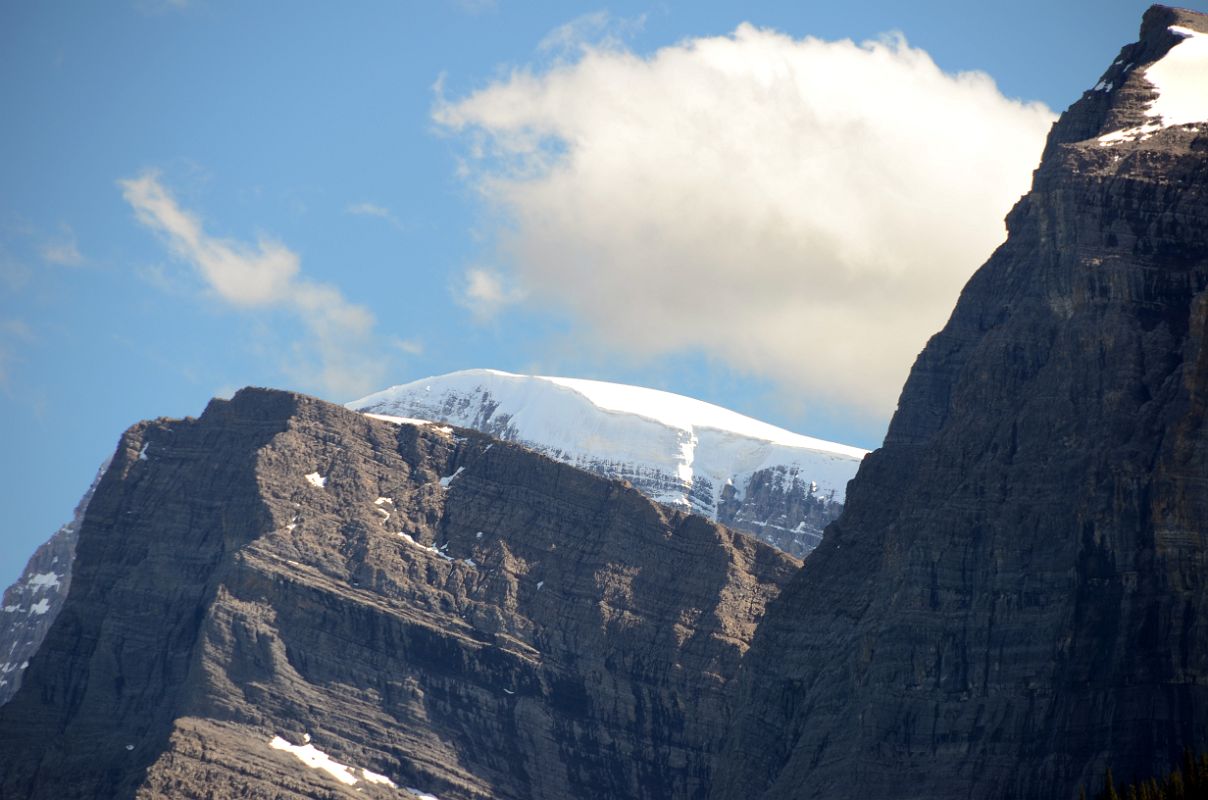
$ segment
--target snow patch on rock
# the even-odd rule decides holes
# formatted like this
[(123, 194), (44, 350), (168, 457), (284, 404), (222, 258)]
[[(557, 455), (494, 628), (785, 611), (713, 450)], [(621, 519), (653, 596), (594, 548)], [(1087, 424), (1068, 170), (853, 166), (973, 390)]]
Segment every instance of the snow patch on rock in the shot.
[(294, 745), (278, 735), (270, 741), (270, 748), (289, 752), (309, 768), (322, 770), (340, 782), (346, 785), (355, 785), (358, 780), (352, 773), (351, 767), (332, 760), (330, 756), (309, 743), (302, 745)]
[(1146, 109), (1146, 116), (1154, 120), (1142, 125), (1110, 132), (1097, 138), (1102, 147), (1128, 141), (1144, 141), (1158, 131), (1170, 127), (1208, 121), (1208, 35), (1182, 26), (1172, 26), (1167, 29), (1181, 39), (1162, 58), (1149, 65), (1142, 74), (1151, 85), (1156, 95)]
[(34, 574), (26, 582), (27, 586), (33, 590), (38, 591), (50, 589), (57, 589), (61, 587), (60, 575), (52, 572)]

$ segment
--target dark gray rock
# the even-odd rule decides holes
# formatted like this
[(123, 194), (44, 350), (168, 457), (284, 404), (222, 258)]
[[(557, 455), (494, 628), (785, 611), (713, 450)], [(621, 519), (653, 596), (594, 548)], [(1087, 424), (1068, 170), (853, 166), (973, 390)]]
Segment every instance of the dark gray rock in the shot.
[[(531, 798), (702, 797), (732, 705), (731, 684), (765, 605), (801, 562), (701, 518), (656, 505), (632, 489), (469, 431), (381, 422), (311, 398), (265, 390), (243, 390), (230, 401), (214, 401), (199, 420), (144, 422), (127, 432), (80, 526), (73, 589), (13, 700), (0, 709), (0, 797), (397, 797), (401, 791), (365, 779), (363, 768), (443, 798)], [(269, 744), (277, 737), (296, 746), (309, 743), (352, 770), (353, 787)]]
[(1182, 748), (1208, 749), (1208, 346), (1208, 135), (1201, 126), (1175, 127), (1109, 145), (1098, 136), (1148, 121), (1143, 112), (1154, 94), (1141, 69), (1180, 42), (1170, 24), (1208, 32), (1204, 15), (1155, 6), (1145, 15), (1140, 42), (1126, 48), (1104, 78), (1113, 88), (1086, 94), (1054, 127), (1032, 190), (1008, 217), (1009, 238), (967, 285), (947, 326), (928, 343), (906, 383), (884, 447), (868, 457), (850, 486), (846, 510), (769, 611), (744, 666), (742, 712), (714, 785), (713, 798), (1074, 798), (1081, 784), (1093, 790), (1108, 765), (1119, 781), (1149, 776), (1175, 765)]
[(731, 528), (748, 533), (798, 558), (804, 558), (817, 546), (827, 525), (839, 517), (844, 504), (835, 500), (832, 493), (823, 493), (803, 469), (793, 466), (777, 466), (756, 471), (746, 477), (741, 492), (735, 491), (733, 486), (726, 486), (717, 507), (717, 521)]
[[(0, 708), (0, 797), (397, 797), (408, 785), (448, 800), (475, 798), (1037, 798), (1071, 799), (1110, 765), (1121, 782), (1164, 771), (1185, 747), (1208, 750), (1208, 137), (1194, 125), (1103, 144), (1099, 135), (1143, 124), (1152, 92), (1139, 71), (1178, 43), (1170, 24), (1208, 31), (1204, 16), (1157, 7), (1147, 13), (1139, 42), (1056, 125), (1031, 191), (1008, 217), (1009, 239), (968, 284), (950, 320), (915, 362), (884, 447), (866, 458), (848, 491), (846, 510), (804, 565), (760, 542), (650, 501), (634, 489), (469, 431), (387, 424), (300, 395), (252, 389), (211, 405), (200, 420), (144, 422), (127, 432), (83, 517), (71, 591), (11, 702)], [(283, 748), (311, 745), (345, 767), (313, 770)], [(371, 781), (365, 769), (387, 776), (399, 789)]]
[(71, 522), (64, 525), (32, 555), (18, 580), (4, 592), (0, 610), (0, 704), (6, 703), (18, 689), (30, 659), (40, 646), (51, 624), (58, 614), (70, 587), (79, 525), (101, 475), (108, 466), (108, 461), (98, 473), (93, 483), (77, 505)]

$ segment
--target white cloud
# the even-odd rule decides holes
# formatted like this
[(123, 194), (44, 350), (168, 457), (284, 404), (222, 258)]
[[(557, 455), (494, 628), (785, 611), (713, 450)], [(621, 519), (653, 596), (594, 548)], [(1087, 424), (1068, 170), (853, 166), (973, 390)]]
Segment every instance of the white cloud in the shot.
[(619, 49), (586, 48), (578, 60), (538, 72), (522, 69), (458, 101), (437, 100), (434, 118), (466, 139), (466, 176), (501, 215), (497, 244), (511, 276), (471, 270), (465, 293), (469, 307), (482, 309), (525, 292), (533, 303), (567, 313), (620, 353), (652, 356), (702, 350), (743, 371), (774, 379), (789, 394), (881, 414), (891, 409), (909, 366), (929, 335), (941, 328), (965, 280), (1004, 237), (1003, 216), (1025, 190), (1054, 116), (1045, 106), (1009, 100), (984, 73), (945, 74), (925, 53), (897, 38), (861, 44), (800, 39), (742, 24), (731, 36), (689, 40), (643, 58)]
[(505, 307), (521, 301), (524, 297), (523, 292), (508, 285), (505, 278), (497, 271), (479, 267), (466, 269), (463, 279), (463, 284), (455, 294), (455, 299), (473, 313), (475, 317), (481, 321), (489, 320)]
[(352, 204), (346, 209), (347, 213), (358, 215), (376, 216), (385, 219), (390, 219), (391, 215), (388, 209), (368, 202), (361, 202), (363, 203)]
[(539, 51), (563, 55), (591, 49), (613, 49), (621, 47), (624, 41), (643, 30), (646, 18), (644, 14), (635, 18), (615, 18), (606, 11), (602, 10), (582, 15), (550, 31), (538, 44)]
[(392, 346), (401, 352), (408, 355), (415, 356), (423, 355), (424, 350), (424, 346), (422, 342), (414, 339), (398, 339), (396, 338), (391, 341)]
[(175, 255), (194, 265), (212, 290), (225, 300), (238, 306), (249, 307), (272, 304), (286, 299), (299, 270), (298, 256), (280, 243), (262, 237), (254, 247), (243, 243), (208, 236), (195, 216), (179, 207), (174, 198), (164, 189), (155, 173), (148, 172), (136, 178), (119, 181), (124, 197), (134, 209), (138, 220), (161, 236)]
[(389, 209), (370, 202), (362, 202), (349, 205), (346, 209), (346, 213), (362, 216), (366, 216), (378, 218), (384, 220), (399, 230), (403, 230), (404, 226), (392, 213)]
[(79, 251), (74, 230), (66, 224), (61, 224), (59, 235), (44, 242), (39, 252), (46, 262), (62, 266), (81, 266), (85, 264), (86, 260)]
[(380, 386), (383, 368), (381, 361), (370, 356), (375, 319), (368, 309), (348, 302), (337, 288), (300, 277), (300, 258), (282, 243), (261, 237), (255, 245), (209, 236), (196, 216), (180, 207), (155, 174), (150, 172), (118, 183), (140, 222), (157, 233), (177, 257), (193, 266), (210, 290), (222, 300), (241, 309), (282, 308), (297, 317), (307, 330), (308, 339), (292, 345), (292, 357), (284, 363), (283, 370), (300, 382), (337, 395), (355, 395)]

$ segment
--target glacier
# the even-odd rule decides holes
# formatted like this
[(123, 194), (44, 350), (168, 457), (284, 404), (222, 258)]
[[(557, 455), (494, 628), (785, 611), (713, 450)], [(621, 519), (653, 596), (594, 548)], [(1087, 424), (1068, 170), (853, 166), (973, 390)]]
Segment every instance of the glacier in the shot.
[(798, 434), (709, 403), (665, 391), (594, 380), (518, 374), (475, 368), (394, 386), (346, 404), (352, 410), (407, 422), (430, 421), (468, 428), (523, 445), (562, 462), (612, 478), (625, 480), (657, 502), (685, 509), (751, 534), (802, 558), (820, 541), (822, 528), (841, 511), (847, 485), (867, 450)]

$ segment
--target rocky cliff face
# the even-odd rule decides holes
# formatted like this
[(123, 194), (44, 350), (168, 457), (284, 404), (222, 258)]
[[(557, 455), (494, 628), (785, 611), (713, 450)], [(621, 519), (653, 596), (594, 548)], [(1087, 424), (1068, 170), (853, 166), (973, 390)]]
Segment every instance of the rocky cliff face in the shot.
[[(842, 512), (845, 488), (865, 451), (792, 433), (701, 402), (655, 390), (590, 381), (522, 376), (490, 370), (469, 370), (396, 387), (348, 405), (354, 409), (450, 423), (512, 441), (601, 476), (625, 480), (648, 497), (678, 509), (691, 510), (734, 529), (745, 531), (795, 557), (803, 557), (820, 541), (823, 528)], [(72, 522), (62, 528), (34, 554), (18, 581), (5, 592), (0, 616), (0, 706), (15, 693), (27, 665), (59, 611), (70, 584), (77, 531), (95, 483), (77, 508)], [(592, 387), (619, 395), (622, 407), (601, 408), (591, 398)]]
[(801, 562), (705, 520), (655, 504), (632, 489), (472, 432), (434, 425), (394, 425), (294, 394), (246, 389), (230, 401), (214, 401), (199, 420), (149, 422), (127, 431), (80, 525), (72, 590), (14, 698), (0, 710), (0, 797), (350, 797), (531, 798), (702, 797), (732, 706), (732, 683), (764, 607)]
[(145, 422), (127, 432), (81, 523), (71, 591), (11, 702), (0, 709), (0, 797), (167, 797), (714, 798), (1019, 798), (1071, 800), (1110, 765), (1120, 781), (1162, 772), (1185, 747), (1208, 750), (1208, 137), (1178, 87), (1203, 99), (1208, 19), (1158, 6), (1146, 14), (1141, 36), (1054, 128), (1032, 190), (1008, 217), (1009, 239), (969, 283), (948, 325), (928, 345), (912, 370), (884, 447), (865, 459), (848, 492), (846, 510), (804, 565), (766, 545), (515, 445), (437, 424), (392, 424), (297, 395), (252, 389), (211, 405), (200, 420)]
[(1080, 784), (1093, 789), (1108, 765), (1119, 780), (1150, 775), (1174, 763), (1183, 747), (1208, 748), (1208, 302), (1208, 123), (1179, 124), (1172, 71), (1187, 74), (1208, 120), (1207, 17), (1156, 6), (1145, 15), (1140, 41), (1125, 48), (1103, 77), (1054, 127), (1031, 191), (1008, 217), (1009, 239), (968, 284), (946, 328), (931, 340), (913, 368), (883, 448), (868, 456), (849, 488), (847, 509), (766, 616), (746, 663), (741, 719), (715, 783), (713, 798), (1074, 798)]
[(5, 591), (0, 606), (0, 671), (0, 705), (6, 703), (19, 688), (30, 658), (39, 648), (51, 624), (58, 614), (70, 587), (78, 530), (87, 507), (106, 464), (76, 507), (72, 521), (64, 525), (46, 542), (35, 551), (18, 580)]
[(867, 451), (787, 431), (714, 405), (662, 391), (598, 381), (512, 374), (493, 370), (467, 370), (396, 386), (347, 404), (352, 409), (371, 413), (440, 421), (474, 429), (505, 440), (521, 443), (550, 457), (606, 477), (623, 479), (655, 501), (693, 512), (751, 534), (795, 556), (803, 557), (820, 541), (823, 528), (841, 513), (846, 487)]

